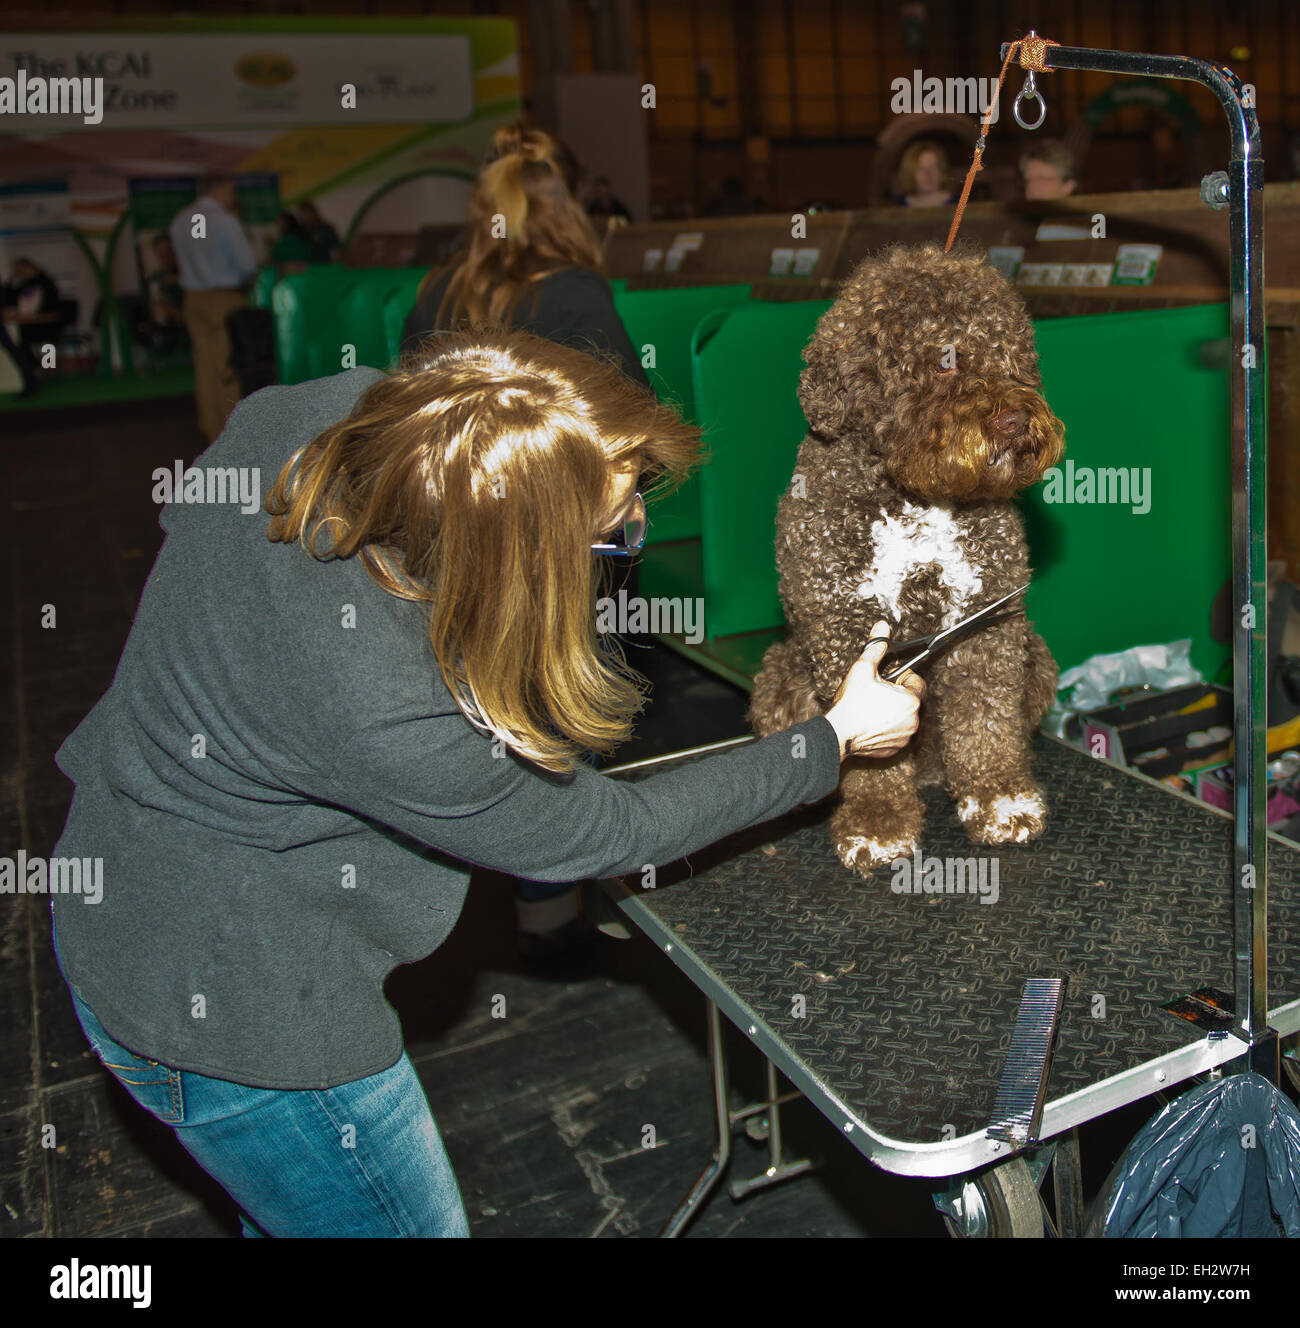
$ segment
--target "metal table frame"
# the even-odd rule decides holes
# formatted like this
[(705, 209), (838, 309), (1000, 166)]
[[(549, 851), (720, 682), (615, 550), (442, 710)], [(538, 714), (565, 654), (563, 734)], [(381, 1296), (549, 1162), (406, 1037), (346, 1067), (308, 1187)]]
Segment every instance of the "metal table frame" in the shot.
[[(1020, 1150), (981, 1131), (924, 1144), (883, 1134), (831, 1089), (739, 994), (720, 983), (687, 943), (640, 901), (642, 892), (617, 879), (600, 883), (626, 919), (651, 940), (706, 996), (706, 1021), (717, 1136), (712, 1158), (668, 1222), (663, 1235), (677, 1236), (723, 1179), (730, 1161), (735, 1128), (761, 1117), (769, 1150), (768, 1167), (756, 1177), (731, 1182), (728, 1190), (734, 1199), (811, 1170), (812, 1162), (784, 1157), (779, 1107), (796, 1096), (806, 1097), (869, 1162), (897, 1175), (931, 1178), (967, 1177), (1020, 1156), (1027, 1157), (1039, 1181), (1049, 1162), (1055, 1170), (1057, 1194), (1073, 1198), (1058, 1207), (1058, 1224), (1063, 1235), (1082, 1229), (1081, 1196), (1078, 1182), (1077, 1127), (1119, 1108), (1171, 1090), (1199, 1076), (1217, 1077), (1241, 1068), (1240, 1040), (1230, 1036), (1205, 1036), (1086, 1087), (1046, 1102), (1038, 1138)], [(765, 1097), (735, 1110), (729, 1104), (730, 1079), (721, 1023), (723, 1013), (764, 1056)], [(757, 740), (743, 737), (612, 768), (605, 773), (614, 776), (653, 770)], [(1229, 814), (1125, 766), (1112, 766), (1119, 775), (1136, 780), (1215, 819), (1232, 820)], [(1271, 1034), (1278, 1038), (1300, 1033), (1300, 999), (1294, 999), (1270, 1012)], [(778, 1073), (788, 1079), (797, 1092), (780, 1094)]]

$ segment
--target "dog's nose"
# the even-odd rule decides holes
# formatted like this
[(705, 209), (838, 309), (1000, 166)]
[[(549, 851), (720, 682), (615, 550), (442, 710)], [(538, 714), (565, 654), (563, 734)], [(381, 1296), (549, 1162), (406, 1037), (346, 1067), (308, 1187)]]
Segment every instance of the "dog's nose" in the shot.
[(996, 416), (991, 423), (992, 429), (1008, 438), (1013, 437), (1023, 431), (1028, 421), (1027, 412), (1011, 409), (1007, 409)]

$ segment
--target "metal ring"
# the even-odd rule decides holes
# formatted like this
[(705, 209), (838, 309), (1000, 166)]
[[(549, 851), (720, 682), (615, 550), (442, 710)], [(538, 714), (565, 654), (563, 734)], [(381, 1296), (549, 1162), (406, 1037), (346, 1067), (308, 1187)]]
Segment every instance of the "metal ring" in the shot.
[[(1024, 130), (1035, 130), (1043, 124), (1046, 116), (1046, 105), (1045, 100), (1037, 90), (1029, 82), (1017, 95), (1013, 103), (1013, 114), (1016, 121)], [(1040, 106), (1040, 113), (1038, 119), (1032, 124), (1025, 121), (1022, 117), (1020, 111), (1020, 104), (1023, 99), (1037, 100)]]

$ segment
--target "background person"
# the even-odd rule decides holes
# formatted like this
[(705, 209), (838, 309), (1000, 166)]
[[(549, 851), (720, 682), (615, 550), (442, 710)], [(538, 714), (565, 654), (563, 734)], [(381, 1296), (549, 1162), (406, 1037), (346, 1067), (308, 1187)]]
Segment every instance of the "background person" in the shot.
[[(35, 395), (39, 389), (38, 364), (41, 347), (51, 340), (59, 318), (59, 293), (54, 279), (29, 258), (19, 257), (12, 263), (9, 283), (0, 286), (0, 349), (9, 355), (18, 369), (23, 383), (19, 396), (25, 398)], [(16, 325), (16, 335), (12, 334), (6, 324)]]
[[(423, 337), (453, 328), (473, 325), (525, 330), (578, 349), (615, 358), (629, 377), (648, 389), (649, 381), (616, 310), (609, 284), (602, 274), (603, 262), (599, 239), (567, 180), (573, 165), (549, 134), (517, 124), (497, 129), (469, 200), (465, 244), (449, 264), (428, 273), (417, 294), (416, 303), (403, 328), (404, 345), (410, 349)], [(504, 218), (505, 235), (500, 235), (494, 218)]]
[(36, 361), (21, 340), (16, 340), (10, 333), (3, 320), (0, 318), (0, 350), (9, 357), (18, 371), (23, 385), (17, 395), (21, 398), (29, 398), (37, 394), (39, 390)]
[(1060, 140), (1049, 139), (1032, 143), (1021, 152), (1020, 169), (1026, 200), (1052, 200), (1068, 197), (1077, 190), (1077, 181), (1074, 175), (1073, 155)]
[(24, 336), (25, 341), (40, 336), (42, 323), (49, 323), (57, 318), (60, 297), (56, 283), (52, 277), (29, 258), (21, 257), (13, 261), (9, 283), (4, 289), (5, 314), (10, 320), (18, 322), (25, 330), (30, 329), (31, 337)]
[[(257, 260), (237, 214), (237, 193), (233, 176), (214, 173), (202, 178), (198, 199), (182, 208), (171, 222), (169, 233), (178, 266), (183, 294), (183, 313), (192, 348), (199, 429), (209, 444), (216, 439), (240, 396), (239, 378), (230, 365), (231, 349), (226, 320), (229, 313), (247, 306), (247, 293), (257, 275)], [(204, 235), (196, 237), (194, 217), (204, 216)]]
[(301, 225), (293, 213), (283, 209), (276, 217), (277, 237), (271, 247), (269, 258), (281, 277), (289, 273), (306, 271), (311, 260), (312, 247)]
[(340, 241), (336, 229), (322, 217), (316, 205), (311, 200), (303, 199), (297, 206), (297, 218), (309, 247), (309, 262), (314, 264), (334, 262), (341, 257)]
[(894, 194), (891, 201), (902, 206), (915, 207), (934, 207), (955, 203), (958, 197), (949, 187), (950, 166), (944, 149), (934, 140), (922, 139), (911, 142), (902, 154), (894, 179)]
[(130, 1095), (163, 1121), (239, 1206), (246, 1235), (421, 1236), (468, 1234), (459, 1189), (382, 984), (394, 968), (437, 950), (457, 922), (473, 864), (554, 882), (640, 871), (834, 792), (845, 755), (892, 756), (915, 733), (923, 683), (886, 684), (875, 673), (885, 642), (863, 653), (826, 716), (631, 785), (598, 774), (583, 758), (625, 739), (641, 698), (635, 675), (596, 645), (593, 629), (598, 560), (591, 547), (622, 526), (639, 473), (679, 483), (699, 458), (700, 432), (606, 363), (528, 334), (456, 334), (442, 338), (390, 376), (368, 367), (292, 387), (273, 386), (241, 403), (207, 461), (214, 466), (255, 465), (277, 479), (265, 503), (270, 523), (231, 504), (167, 505), (160, 520), (167, 533), (109, 690), (56, 754), (76, 793), (55, 855), (101, 858), (105, 890), (94, 907), (67, 893), (52, 898), (55, 949), (85, 1035)]

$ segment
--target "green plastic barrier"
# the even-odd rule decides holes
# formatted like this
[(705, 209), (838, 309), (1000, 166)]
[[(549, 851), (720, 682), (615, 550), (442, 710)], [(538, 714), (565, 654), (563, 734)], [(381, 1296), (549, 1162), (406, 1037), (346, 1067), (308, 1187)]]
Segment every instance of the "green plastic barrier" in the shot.
[(343, 297), (340, 307), (343, 322), (348, 332), (347, 342), (355, 346), (355, 364), (387, 369), (390, 363), (390, 349), (384, 313), (387, 302), (394, 294), (419, 284), (425, 269), (387, 268), (357, 270), (355, 282)]
[(342, 345), (352, 339), (345, 332), (340, 312), (341, 301), (356, 280), (356, 270), (336, 265), (317, 265), (301, 273), (289, 274), (276, 283), (271, 293), (271, 307), (275, 322), (275, 337), (279, 383), (293, 384), (342, 371)]
[[(1229, 654), (1209, 636), (1210, 604), (1230, 574), (1229, 517), (1230, 467), (1227, 385), (1223, 371), (1201, 367), (1200, 348), (1227, 335), (1226, 305), (1046, 320), (1035, 325), (1046, 396), (1067, 427), (1067, 463), (1021, 498), (1035, 575), (1028, 611), (1063, 670), (1095, 653), (1192, 637), (1192, 662), (1211, 677)], [(775, 507), (789, 480), (806, 427), (796, 397), (803, 350), (827, 301), (787, 305), (757, 303), (705, 317), (694, 336), (695, 400), (713, 457), (701, 476), (702, 541), (646, 550), (640, 583), (646, 596), (704, 596), (707, 639), (762, 632), (782, 624), (773, 551)], [(1118, 470), (1127, 470), (1128, 502), (1097, 502), (1099, 482), (1108, 498), (1124, 497)], [(1064, 502), (1067, 480), (1071, 496), (1095, 500)]]
[(799, 446), (808, 429), (797, 397), (803, 350), (830, 300), (771, 303), (757, 302), (707, 316), (696, 330), (693, 352), (696, 410), (705, 427), (711, 460), (700, 476), (702, 532), (702, 570), (706, 636), (712, 638), (780, 626), (784, 619), (777, 591), (773, 546), (777, 502), (789, 483)]
[[(702, 317), (716, 309), (738, 306), (751, 298), (751, 285), (739, 284), (662, 290), (626, 291), (626, 280), (611, 283), (615, 306), (634, 347), (646, 358), (645, 347), (654, 347), (654, 365), (645, 370), (660, 401), (677, 403), (685, 419), (696, 420), (691, 355), (691, 337)], [(700, 532), (699, 483), (695, 476), (675, 492), (650, 503), (647, 545), (698, 537)]]
[(423, 269), (389, 268), (357, 269), (323, 263), (281, 278), (271, 292), (280, 383), (295, 383), (340, 372), (344, 367), (344, 346), (354, 347), (355, 363), (386, 369), (389, 363), (388, 339), (383, 314), (386, 300), (404, 284), (423, 275)]
[[(1192, 637), (1192, 663), (1212, 678), (1231, 652), (1209, 635), (1212, 600), (1231, 575), (1230, 528), (1231, 460), (1228, 383), (1224, 369), (1201, 366), (1201, 345), (1226, 339), (1230, 328), (1226, 303), (1178, 309), (1043, 320), (1035, 328), (1046, 398), (1066, 426), (1066, 456), (1060, 475), (1034, 487), (1021, 499), (1035, 576), (1027, 601), (1029, 614), (1063, 670), (1095, 654)], [(1106, 497), (1124, 497), (1118, 475), (1099, 473), (1127, 470), (1130, 502), (1096, 502), (1099, 481), (1107, 487)], [(1093, 497), (1092, 502), (1061, 502), (1072, 479), (1071, 497)], [(1135, 502), (1134, 471), (1144, 492)]]

